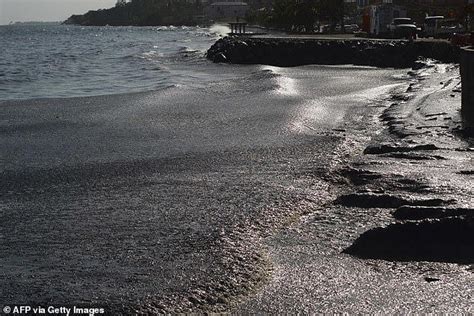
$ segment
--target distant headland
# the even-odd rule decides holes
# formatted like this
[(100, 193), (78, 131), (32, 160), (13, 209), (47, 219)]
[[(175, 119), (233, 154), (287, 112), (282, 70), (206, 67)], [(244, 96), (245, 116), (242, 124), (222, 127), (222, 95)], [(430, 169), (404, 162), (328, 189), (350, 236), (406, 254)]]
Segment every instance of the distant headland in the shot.
[(112, 8), (90, 11), (82, 15), (73, 15), (63, 22), (65, 24), (87, 25), (94, 26), (103, 26), (107, 25), (114, 26), (146, 26), (169, 25), (196, 25), (202, 23), (203, 18), (202, 14), (203, 10), (203, 4), (198, 0), (189, 1), (147, 0), (134, 0), (130, 2), (118, 1), (116, 6)]

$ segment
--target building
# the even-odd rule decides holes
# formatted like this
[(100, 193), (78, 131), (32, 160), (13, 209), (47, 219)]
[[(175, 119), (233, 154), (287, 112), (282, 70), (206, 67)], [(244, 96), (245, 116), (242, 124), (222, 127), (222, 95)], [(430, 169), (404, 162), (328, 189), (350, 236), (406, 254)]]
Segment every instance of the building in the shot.
[(403, 3), (403, 5), (407, 7), (409, 16), (413, 18), (420, 23), (423, 21), (425, 16), (432, 16), (441, 15), (446, 17), (446, 18), (458, 20), (461, 22), (464, 19), (466, 7), (469, 0), (396, 0)]
[(362, 29), (370, 34), (378, 36), (388, 34), (390, 31), (388, 25), (396, 18), (402, 18), (407, 17), (407, 11), (404, 7), (388, 3), (384, 3), (386, 4), (372, 5), (365, 8), (363, 15), (363, 22)]
[(467, 14), (467, 8), (470, 2), (474, 2), (474, 0), (356, 0), (359, 8), (365, 11), (369, 6), (389, 4), (405, 7), (407, 12), (407, 16), (411, 18), (420, 25), (423, 23), (426, 16), (442, 15), (449, 19), (457, 20), (462, 23), (465, 19)]
[(247, 3), (238, 1), (232, 2), (216, 2), (212, 3), (206, 7), (205, 14), (208, 19), (224, 21), (225, 20), (234, 20), (241, 19), (245, 18), (248, 11), (249, 7)]

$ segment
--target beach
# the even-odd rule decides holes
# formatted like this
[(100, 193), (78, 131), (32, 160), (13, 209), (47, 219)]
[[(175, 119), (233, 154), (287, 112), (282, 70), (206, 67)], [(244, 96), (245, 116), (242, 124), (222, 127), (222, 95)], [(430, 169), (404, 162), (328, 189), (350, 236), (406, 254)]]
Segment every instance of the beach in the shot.
[[(439, 199), (441, 206), (472, 209), (472, 140), (459, 134), (460, 94), (456, 91), (458, 76), (456, 65), (436, 64), (411, 74), (409, 69), (385, 69), (347, 65), (335, 66), (310, 65), (287, 68), (262, 65), (213, 64), (192, 55), (187, 67), (169, 66), (170, 72), (188, 79), (139, 92), (92, 95), (82, 92), (76, 98), (41, 97), (0, 101), (0, 140), (2, 148), (2, 185), (0, 189), (1, 282), (0, 301), (10, 304), (100, 307), (110, 314), (140, 314), (206, 312), (264, 313), (365, 312), (369, 313), (442, 312), (472, 312), (472, 265), (457, 262), (360, 258), (359, 254), (345, 252), (364, 232), (396, 222), (392, 214), (396, 208), (364, 207), (336, 202), (347, 194), (394, 196), (412, 201)], [(426, 159), (363, 154), (368, 147), (381, 145), (403, 147), (432, 144), (441, 149), (417, 152)], [(200, 75), (190, 81), (184, 70), (191, 69)], [(434, 125), (429, 115), (443, 113)], [(432, 110), (432, 103), (446, 108)], [(151, 61), (162, 62), (159, 56)]]
[[(474, 185), (472, 177), (472, 139), (458, 133), (462, 122), (459, 115), (460, 81), (457, 67), (443, 64), (413, 72), (410, 86), (393, 94), (381, 115), (369, 123), (365, 121), (348, 140), (339, 145), (339, 161), (334, 172), (329, 172), (335, 179), (334, 200), (322, 206), (275, 236), (265, 240), (274, 267), (273, 278), (260, 292), (237, 307), (237, 313), (280, 313), (284, 311), (310, 313), (317, 311), (323, 313), (472, 313), (472, 249), (472, 200)], [(412, 150), (405, 154), (381, 153), (377, 155), (367, 154), (369, 148), (376, 148), (381, 145), (401, 149), (405, 144), (411, 147), (430, 144), (437, 146), (436, 150)], [(424, 206), (404, 207), (389, 206), (391, 198), (404, 197), (417, 203), (428, 202), (446, 206), (435, 207)], [(459, 216), (435, 212), (459, 208)], [(342, 203), (336, 202), (346, 196), (351, 196)]]

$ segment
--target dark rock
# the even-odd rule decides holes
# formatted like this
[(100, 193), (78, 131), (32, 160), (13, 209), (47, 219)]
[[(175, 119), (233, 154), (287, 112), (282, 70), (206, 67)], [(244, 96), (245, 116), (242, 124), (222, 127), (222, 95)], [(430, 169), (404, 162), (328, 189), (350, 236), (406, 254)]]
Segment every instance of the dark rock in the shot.
[(227, 61), (227, 57), (222, 53), (219, 53), (215, 58), (215, 62), (220, 63), (225, 63)]
[(448, 201), (440, 199), (429, 199), (419, 200), (409, 199), (402, 197), (386, 194), (360, 193), (353, 193), (351, 194), (343, 195), (336, 199), (335, 203), (341, 205), (349, 207), (372, 208), (398, 208), (405, 205), (412, 206), (437, 206), (449, 204), (453, 204), (453, 201)]
[(428, 66), (427, 62), (422, 60), (417, 60), (419, 61), (416, 61), (412, 67), (412, 70), (419, 70), (427, 67)]
[(408, 95), (404, 94), (396, 94), (391, 97), (391, 99), (394, 101), (407, 101), (411, 98)]
[[(371, 66), (404, 68), (413, 66), (417, 68), (426, 66), (426, 62), (418, 61), (420, 56), (438, 59), (444, 62), (456, 62), (459, 58), (459, 48), (445, 43), (431, 42), (419, 42), (409, 45), (402, 41), (398, 41), (342, 40), (286, 38), (260, 38), (246, 36), (242, 37), (229, 37), (219, 40), (222, 45), (213, 45), (207, 53), (207, 57), (214, 62), (223, 62), (217, 58), (219, 52), (227, 56), (228, 63), (257, 64), (266, 64), (278, 66), (293, 66), (309, 64), (350, 64)], [(244, 45), (247, 49), (242, 51)]]
[(433, 282), (437, 282), (441, 280), (438, 278), (429, 277), (425, 277), (424, 280), (429, 283)]
[(381, 155), (384, 157), (395, 158), (400, 159), (421, 160), (446, 160), (446, 158), (438, 155), (422, 155), (414, 153), (394, 152), (396, 153), (390, 153)]
[(420, 261), (443, 262), (467, 264), (474, 264), (474, 222), (472, 217), (451, 217), (435, 220), (427, 220), (420, 222), (409, 222), (396, 224), (392, 224), (386, 227), (372, 229), (363, 234), (349, 247), (342, 252), (361, 258), (368, 259), (379, 259), (393, 261)]
[(340, 171), (340, 173), (344, 176), (348, 178), (352, 183), (356, 185), (360, 185), (370, 183), (377, 179), (383, 178), (382, 177), (382, 175), (368, 170), (350, 168), (346, 168)]
[(403, 220), (418, 220), (440, 218), (455, 216), (474, 216), (474, 209), (464, 208), (455, 208), (433, 207), (407, 206), (401, 206), (392, 214), (396, 219)]
[(395, 152), (407, 152), (414, 151), (431, 150), (435, 150), (439, 149), (436, 145), (432, 144), (421, 145), (411, 146), (396, 146), (385, 144), (381, 144), (377, 145), (373, 145), (369, 146), (364, 150), (364, 154), (383, 154)]

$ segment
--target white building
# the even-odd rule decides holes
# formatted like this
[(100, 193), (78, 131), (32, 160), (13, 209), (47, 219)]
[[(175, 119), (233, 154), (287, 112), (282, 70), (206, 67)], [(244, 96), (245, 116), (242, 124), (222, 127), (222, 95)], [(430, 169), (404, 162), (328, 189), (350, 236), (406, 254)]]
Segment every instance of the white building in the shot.
[(388, 25), (396, 18), (403, 18), (407, 17), (407, 11), (404, 7), (388, 4), (383, 4), (377, 5), (370, 6), (370, 33), (376, 35), (380, 35), (389, 33)]
[(241, 18), (245, 18), (246, 15), (249, 9), (248, 3), (238, 1), (232, 2), (215, 2), (209, 5), (206, 9), (206, 14), (209, 19), (216, 20), (224, 20)]

